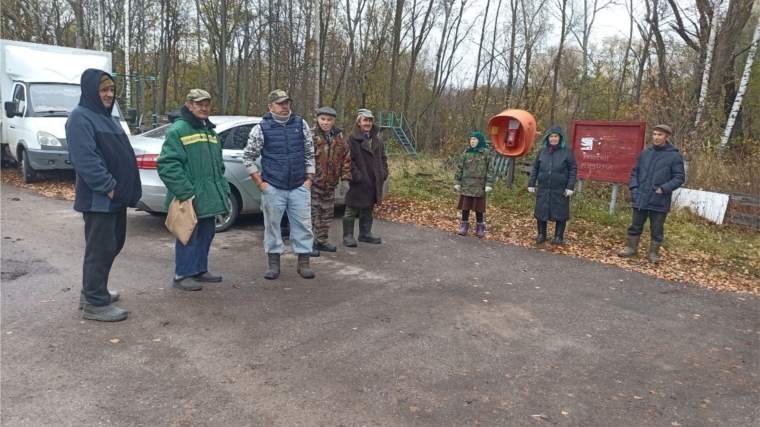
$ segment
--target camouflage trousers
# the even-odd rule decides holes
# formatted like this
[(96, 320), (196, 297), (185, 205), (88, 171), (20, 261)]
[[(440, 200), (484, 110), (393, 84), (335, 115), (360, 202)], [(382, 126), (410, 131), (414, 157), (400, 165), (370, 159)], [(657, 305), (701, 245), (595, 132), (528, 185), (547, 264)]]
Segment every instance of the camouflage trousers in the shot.
[(315, 243), (323, 245), (328, 243), (328, 236), (330, 225), (334, 215), (334, 209), (335, 191), (323, 192), (316, 191), (316, 189), (312, 189), (311, 196), (311, 208), (312, 226)]

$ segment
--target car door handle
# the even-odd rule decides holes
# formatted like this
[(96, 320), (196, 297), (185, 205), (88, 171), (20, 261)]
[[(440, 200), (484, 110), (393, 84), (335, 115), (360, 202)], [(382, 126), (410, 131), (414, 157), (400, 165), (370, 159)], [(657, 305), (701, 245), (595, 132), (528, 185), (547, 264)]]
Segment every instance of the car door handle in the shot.
[(11, 125), (12, 126), (8, 126), (12, 129), (16, 129), (16, 127)]
[(229, 155), (230, 158), (235, 159), (239, 159), (243, 157), (242, 155)]

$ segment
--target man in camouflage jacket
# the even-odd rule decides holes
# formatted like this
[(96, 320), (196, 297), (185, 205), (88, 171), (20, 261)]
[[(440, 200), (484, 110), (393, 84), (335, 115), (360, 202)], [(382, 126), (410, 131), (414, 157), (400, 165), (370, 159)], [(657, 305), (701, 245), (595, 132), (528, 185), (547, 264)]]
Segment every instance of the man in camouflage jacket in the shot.
[(348, 183), (351, 179), (351, 158), (348, 143), (339, 128), (334, 125), (337, 112), (331, 107), (322, 107), (317, 110), (317, 125), (311, 130), (315, 148), (316, 171), (311, 193), (311, 211), (314, 236), (314, 242), (311, 256), (320, 256), (320, 251), (335, 252), (337, 247), (328, 242), (329, 227), (334, 215), (334, 208), (335, 190), (340, 180)]

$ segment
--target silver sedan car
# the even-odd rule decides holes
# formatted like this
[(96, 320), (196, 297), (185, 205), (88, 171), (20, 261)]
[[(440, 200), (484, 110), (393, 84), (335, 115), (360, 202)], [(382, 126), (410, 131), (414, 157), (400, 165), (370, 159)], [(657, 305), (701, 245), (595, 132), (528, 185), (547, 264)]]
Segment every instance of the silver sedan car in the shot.
[[(260, 192), (242, 163), (243, 150), (247, 142), (250, 131), (261, 119), (260, 117), (238, 116), (210, 116), (210, 121), (215, 124), (219, 142), (222, 144), (225, 167), (225, 177), (229, 183), (231, 190), (229, 200), (230, 214), (216, 217), (216, 232), (222, 232), (230, 228), (240, 214), (261, 213), (261, 204)], [(164, 214), (163, 207), (167, 191), (157, 172), (156, 160), (161, 150), (164, 139), (170, 125), (165, 125), (139, 135), (129, 137), (136, 155), (142, 186), (142, 196), (137, 209), (156, 215)], [(339, 185), (335, 195), (335, 204), (342, 205), (348, 185)], [(388, 180), (384, 186), (383, 199), (388, 195)]]

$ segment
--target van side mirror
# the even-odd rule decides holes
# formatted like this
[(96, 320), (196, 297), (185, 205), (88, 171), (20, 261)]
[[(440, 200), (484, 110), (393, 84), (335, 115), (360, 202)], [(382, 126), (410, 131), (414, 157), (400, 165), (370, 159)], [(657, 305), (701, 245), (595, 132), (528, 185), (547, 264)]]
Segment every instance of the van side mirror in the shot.
[(12, 101), (6, 101), (4, 104), (4, 108), (6, 115), (8, 118), (12, 118), (17, 116), (21, 117), (23, 113), (16, 111), (16, 103)]
[(136, 124), (137, 122), (137, 109), (132, 108), (128, 110), (128, 116), (126, 120), (128, 122), (132, 124)]

